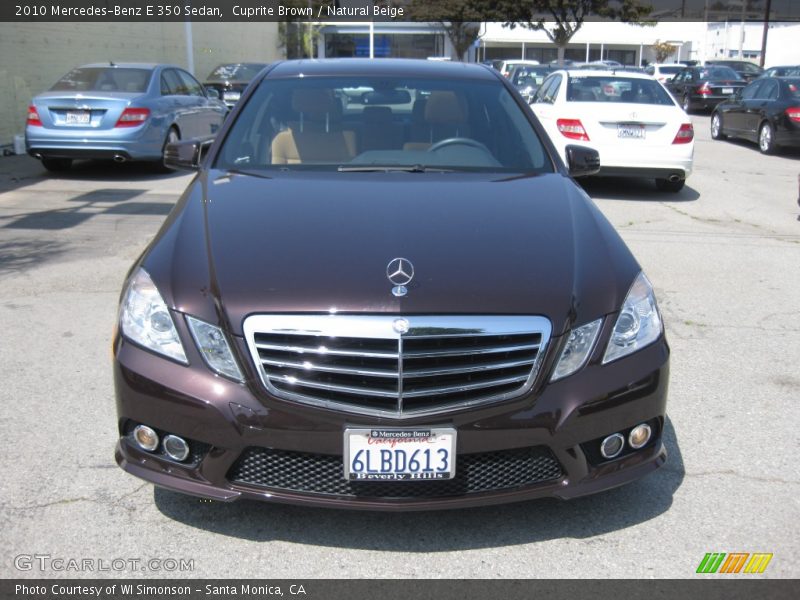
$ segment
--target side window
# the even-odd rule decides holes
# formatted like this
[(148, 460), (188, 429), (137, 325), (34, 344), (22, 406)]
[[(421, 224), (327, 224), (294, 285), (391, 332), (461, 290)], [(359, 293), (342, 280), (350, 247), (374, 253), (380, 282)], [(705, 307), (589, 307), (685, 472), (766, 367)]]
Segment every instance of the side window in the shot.
[(759, 80), (749, 85), (743, 90), (742, 95), (742, 100), (748, 100), (753, 99), (759, 97), (759, 92), (766, 80)]
[(773, 79), (769, 79), (764, 81), (759, 90), (756, 97), (757, 99), (773, 100), (777, 99), (779, 95), (779, 85), (777, 81)]
[(537, 90), (534, 96), (533, 103), (539, 103), (544, 101), (545, 92), (546, 92), (549, 86), (552, 81), (552, 77), (547, 77), (542, 83)]
[(561, 75), (554, 75), (551, 82), (545, 91), (543, 101), (547, 103), (554, 103), (558, 93), (562, 79)]
[(172, 95), (174, 93), (165, 76), (165, 73), (162, 72), (160, 79), (160, 92), (162, 96)]
[(205, 95), (202, 87), (197, 80), (188, 73), (182, 70), (178, 72), (180, 77), (186, 90), (186, 95), (204, 97)]
[(181, 95), (185, 94), (184, 87), (182, 83), (174, 69), (166, 69), (162, 75), (162, 94), (164, 94), (165, 85), (170, 95)]

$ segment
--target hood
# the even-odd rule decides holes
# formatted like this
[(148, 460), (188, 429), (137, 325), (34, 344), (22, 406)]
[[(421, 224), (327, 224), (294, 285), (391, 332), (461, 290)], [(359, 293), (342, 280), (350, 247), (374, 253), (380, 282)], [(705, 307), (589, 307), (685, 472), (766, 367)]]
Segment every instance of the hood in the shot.
[[(572, 326), (617, 310), (639, 268), (626, 246), (588, 197), (571, 180), (559, 174), (497, 179), (484, 175), (453, 173), (326, 173), (278, 172), (267, 177), (211, 171), (198, 176), (159, 236), (145, 264), (165, 297), (175, 308), (216, 323), (218, 311), (233, 333), (241, 336), (244, 317), (256, 313), (304, 313), (483, 314), (537, 314), (550, 318), (556, 335)], [(388, 263), (399, 256), (412, 262), (415, 272), (406, 296), (395, 297), (386, 273)]]

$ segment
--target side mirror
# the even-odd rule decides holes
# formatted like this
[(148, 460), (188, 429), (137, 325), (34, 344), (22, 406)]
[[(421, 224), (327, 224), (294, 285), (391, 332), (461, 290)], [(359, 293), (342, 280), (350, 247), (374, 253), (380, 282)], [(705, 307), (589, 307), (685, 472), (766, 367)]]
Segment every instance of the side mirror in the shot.
[(163, 162), (166, 167), (171, 169), (188, 170), (198, 170), (213, 141), (213, 138), (200, 138), (172, 143), (168, 144), (165, 149)]
[(566, 145), (566, 152), (567, 166), (571, 176), (576, 177), (582, 177), (597, 174), (600, 170), (600, 159), (598, 151), (592, 148), (576, 145)]
[(207, 97), (211, 99), (220, 100), (220, 95), (218, 90), (214, 88), (205, 88), (205, 90)]

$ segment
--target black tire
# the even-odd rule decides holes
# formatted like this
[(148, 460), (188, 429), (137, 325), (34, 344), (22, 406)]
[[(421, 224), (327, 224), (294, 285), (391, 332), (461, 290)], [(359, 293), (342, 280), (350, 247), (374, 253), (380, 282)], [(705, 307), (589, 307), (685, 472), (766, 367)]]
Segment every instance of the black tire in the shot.
[(667, 179), (655, 179), (656, 188), (660, 191), (665, 192), (677, 193), (684, 187), (685, 183), (685, 179), (680, 179), (676, 181), (671, 181)]
[(71, 169), (72, 159), (66, 158), (43, 158), (41, 162), (44, 167), (49, 171), (54, 172), (62, 172)]
[(181, 140), (180, 134), (176, 127), (172, 126), (168, 131), (164, 142), (162, 146), (161, 158), (157, 163), (157, 170), (163, 173), (171, 173), (175, 170), (169, 167), (168, 167), (163, 163), (167, 145)]
[(760, 126), (758, 132), (758, 143), (760, 151), (764, 154), (774, 154), (778, 148), (774, 138), (775, 134), (774, 129), (769, 121), (765, 121)]
[(724, 134), (723, 125), (723, 119), (722, 115), (717, 112), (713, 112), (711, 118), (711, 123), (710, 127), (712, 139), (717, 140), (725, 140), (728, 136)]
[(690, 114), (692, 110), (691, 103), (690, 99), (688, 95), (684, 95), (682, 101), (682, 107), (687, 114)]

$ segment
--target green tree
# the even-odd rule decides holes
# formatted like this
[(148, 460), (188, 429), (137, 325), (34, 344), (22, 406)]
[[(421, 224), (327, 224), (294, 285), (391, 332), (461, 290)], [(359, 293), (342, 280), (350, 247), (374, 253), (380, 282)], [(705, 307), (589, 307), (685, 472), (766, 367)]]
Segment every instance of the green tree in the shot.
[(658, 40), (649, 47), (654, 51), (657, 63), (662, 63), (677, 50), (677, 46)]
[[(278, 32), (279, 46), (284, 50), (286, 57), (290, 59), (299, 58), (312, 58), (316, 56), (316, 48), (318, 40), (320, 25), (302, 17), (288, 17), (278, 23)], [(326, 0), (282, 0), (282, 5), (286, 7), (303, 8), (312, 8), (315, 16), (318, 12), (318, 7), (322, 4), (327, 4)]]
[(445, 31), (454, 49), (455, 59), (461, 61), (471, 46), (478, 38), (480, 34), (480, 23), (490, 19), (493, 13), (489, 3), (473, 0), (412, 0), (408, 5), (408, 16), (417, 21), (427, 21), (439, 23)]

